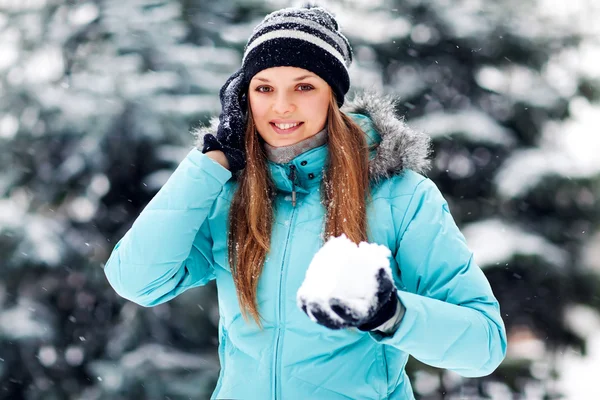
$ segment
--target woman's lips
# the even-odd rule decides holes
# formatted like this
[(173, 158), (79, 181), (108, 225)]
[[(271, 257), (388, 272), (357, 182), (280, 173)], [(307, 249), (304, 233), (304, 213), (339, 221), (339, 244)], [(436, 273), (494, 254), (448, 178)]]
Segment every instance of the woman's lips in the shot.
[(298, 129), (303, 125), (303, 121), (296, 126), (289, 129), (282, 129), (278, 128), (275, 124), (271, 123), (270, 124), (273, 129), (277, 134), (284, 135), (290, 134), (294, 132)]

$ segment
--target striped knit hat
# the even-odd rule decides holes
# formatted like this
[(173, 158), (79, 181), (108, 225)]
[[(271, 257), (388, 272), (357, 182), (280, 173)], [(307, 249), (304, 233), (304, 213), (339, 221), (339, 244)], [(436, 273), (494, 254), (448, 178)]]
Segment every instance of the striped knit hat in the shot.
[(347, 39), (339, 30), (338, 24), (333, 15), (323, 8), (310, 6), (299, 8), (287, 8), (279, 10), (267, 15), (260, 24), (256, 26), (245, 48), (242, 66), (245, 82), (249, 83), (253, 76), (265, 69), (278, 66), (290, 66), (302, 68), (311, 71), (327, 82), (334, 92), (339, 107), (343, 104), (345, 94), (349, 91), (350, 82), (348, 70), (352, 61), (352, 51)]

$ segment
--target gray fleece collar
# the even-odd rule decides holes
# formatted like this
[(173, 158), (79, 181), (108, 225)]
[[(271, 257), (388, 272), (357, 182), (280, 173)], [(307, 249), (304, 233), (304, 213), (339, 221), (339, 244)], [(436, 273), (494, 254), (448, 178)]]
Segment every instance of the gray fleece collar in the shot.
[(307, 151), (325, 144), (327, 141), (327, 127), (326, 127), (314, 135), (294, 144), (281, 147), (274, 147), (265, 142), (264, 145), (265, 152), (269, 160), (280, 164), (284, 164), (289, 162), (299, 155)]

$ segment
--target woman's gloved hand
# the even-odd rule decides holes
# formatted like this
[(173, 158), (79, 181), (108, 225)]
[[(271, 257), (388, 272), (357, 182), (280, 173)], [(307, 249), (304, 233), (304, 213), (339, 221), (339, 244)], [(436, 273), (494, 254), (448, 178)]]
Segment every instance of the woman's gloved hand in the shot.
[(220, 98), (222, 109), (219, 119), (219, 123), (216, 135), (212, 134), (205, 134), (202, 153), (206, 153), (214, 150), (218, 150), (222, 151), (227, 159), (229, 165), (229, 169), (232, 173), (240, 170), (245, 167), (245, 147), (244, 136), (246, 120), (245, 115), (247, 108), (247, 100), (245, 92), (246, 86), (244, 83), (242, 70), (239, 70), (230, 77), (223, 86), (220, 91)]
[(344, 235), (337, 238), (332, 238), (315, 254), (307, 271), (305, 279), (297, 294), (297, 304), (312, 320), (330, 329), (337, 329), (355, 327), (362, 331), (373, 330), (386, 322), (396, 315), (397, 308), (402, 306), (398, 299), (389, 264), (390, 250), (385, 246), (363, 242), (357, 246)]

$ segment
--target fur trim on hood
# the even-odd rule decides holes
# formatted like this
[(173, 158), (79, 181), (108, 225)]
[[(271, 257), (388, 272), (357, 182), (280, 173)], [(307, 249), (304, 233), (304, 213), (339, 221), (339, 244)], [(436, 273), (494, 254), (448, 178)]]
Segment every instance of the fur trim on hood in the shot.
[[(426, 173), (430, 169), (431, 140), (428, 135), (411, 129), (405, 122), (403, 118), (398, 117), (395, 109), (396, 103), (392, 97), (369, 92), (356, 93), (353, 99), (347, 100), (341, 110), (346, 113), (353, 113), (365, 115), (372, 121), (373, 127), (382, 139), (375, 151), (375, 156), (371, 158), (369, 165), (370, 173), (373, 179), (377, 180), (401, 173), (405, 169), (410, 169), (422, 174)], [(203, 138), (205, 134), (216, 132), (219, 121), (217, 117), (213, 117), (210, 121), (210, 126), (197, 128), (192, 132), (196, 138), (195, 146), (201, 150), (203, 146)]]
[(344, 105), (341, 110), (346, 113), (353, 113), (365, 115), (372, 121), (374, 130), (380, 135), (381, 139), (375, 155), (370, 161), (369, 166), (371, 176), (376, 179), (384, 178), (400, 173), (404, 169), (410, 169), (422, 174), (429, 170), (431, 162), (429, 158), (431, 154), (431, 139), (428, 135), (414, 130), (405, 123), (404, 118), (398, 117), (395, 109), (396, 103), (392, 97), (369, 92), (363, 92), (355, 95), (355, 97)]

